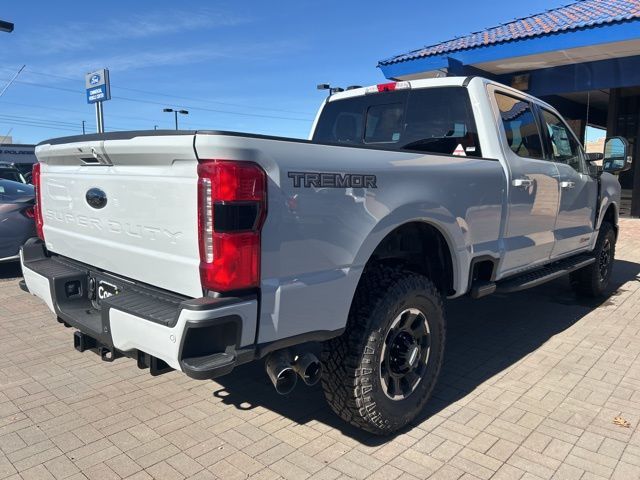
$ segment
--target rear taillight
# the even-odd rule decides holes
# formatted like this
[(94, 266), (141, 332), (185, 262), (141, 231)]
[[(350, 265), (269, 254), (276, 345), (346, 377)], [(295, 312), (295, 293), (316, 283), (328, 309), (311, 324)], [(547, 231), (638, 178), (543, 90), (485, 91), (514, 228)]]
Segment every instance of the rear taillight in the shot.
[(201, 282), (204, 288), (219, 292), (258, 287), (260, 278), (260, 260), (261, 229), (266, 213), (266, 174), (256, 163), (221, 160), (210, 160), (199, 164), (198, 169), (199, 183), (198, 204)]
[(37, 234), (40, 239), (44, 240), (43, 224), (43, 220), (41, 202), (41, 163), (34, 163), (32, 170), (32, 180), (35, 190), (35, 199), (34, 212), (36, 228)]
[(35, 207), (31, 206), (30, 207), (24, 208), (21, 212), (24, 216), (30, 219), (35, 219)]

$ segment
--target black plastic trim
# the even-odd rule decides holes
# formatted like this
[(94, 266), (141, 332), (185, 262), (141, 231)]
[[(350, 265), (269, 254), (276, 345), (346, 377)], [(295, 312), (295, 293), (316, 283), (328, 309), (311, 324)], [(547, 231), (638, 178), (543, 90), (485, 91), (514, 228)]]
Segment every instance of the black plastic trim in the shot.
[[(178, 358), (183, 372), (193, 379), (211, 379), (231, 372), (236, 364), (236, 351), (240, 350), (240, 343), (242, 335), (242, 320), (240, 316), (232, 314), (221, 317), (201, 320), (189, 320), (185, 324), (179, 349)], [(190, 333), (208, 328), (209, 332), (217, 330), (216, 335), (206, 335), (212, 342), (206, 346), (206, 351), (200, 351), (204, 348), (202, 344), (195, 347), (196, 352), (188, 350), (195, 348), (193, 343), (198, 343)], [(233, 327), (233, 331), (228, 330), (229, 326)], [(197, 340), (202, 338), (202, 333)]]
[(126, 131), (80, 135), (61, 137), (45, 140), (40, 142), (35, 146), (48, 145), (56, 145), (70, 143), (113, 140), (126, 140), (138, 137), (178, 135), (193, 135), (197, 132), (194, 130), (134, 130), (132, 131)]
[[(485, 284), (488, 282), (481, 282), (477, 285), (474, 285), (474, 281), (473, 277), (476, 265), (482, 262), (491, 262), (493, 265), (492, 271), (489, 279), (489, 283), (494, 282), (497, 273), (498, 259), (490, 255), (480, 255), (471, 259), (468, 279), (467, 292), (474, 298), (481, 298), (474, 292), (480, 291), (485, 292), (492, 289)], [(479, 287), (474, 290), (474, 287)]]
[(496, 282), (496, 293), (511, 293), (535, 287), (555, 279), (561, 277), (595, 262), (595, 257), (588, 254), (580, 254), (575, 256), (560, 260), (533, 270), (511, 276)]
[(184, 300), (181, 304), (181, 307), (188, 310), (197, 311), (203, 311), (215, 309), (239, 303), (256, 300), (256, 294), (250, 294), (245, 296), (239, 297), (204, 297)]
[(214, 223), (213, 228), (216, 233), (221, 233), (247, 231), (255, 230), (261, 217), (260, 213), (261, 209), (260, 202), (216, 202), (213, 206), (214, 211), (213, 216)]
[(266, 343), (260, 344), (256, 346), (256, 358), (262, 358), (272, 352), (280, 349), (311, 342), (323, 342), (339, 336), (343, 334), (346, 328), (347, 327), (331, 331), (327, 330), (320, 330), (308, 332), (298, 335)]
[[(326, 341), (344, 334), (345, 328), (331, 331), (324, 330), (314, 331), (254, 346), (250, 346), (234, 350), (230, 345), (225, 351), (217, 352), (193, 358), (182, 359), (183, 345), (180, 346), (180, 365), (185, 374), (194, 379), (212, 379), (230, 373), (236, 366), (263, 358), (270, 353), (278, 350), (308, 343)], [(222, 317), (212, 320), (216, 321), (229, 321), (227, 317)], [(210, 368), (203, 366), (214, 362), (219, 364)], [(183, 337), (183, 342), (186, 337), (186, 328)], [(230, 359), (223, 363), (222, 359)]]

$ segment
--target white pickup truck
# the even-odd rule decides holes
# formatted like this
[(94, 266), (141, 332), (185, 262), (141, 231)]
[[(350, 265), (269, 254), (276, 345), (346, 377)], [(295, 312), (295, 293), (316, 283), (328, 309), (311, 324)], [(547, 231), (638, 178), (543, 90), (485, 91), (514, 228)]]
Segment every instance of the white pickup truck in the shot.
[[(215, 131), (138, 131), (61, 138), (42, 142), (35, 151), (39, 161), (32, 174), (37, 190), (37, 236), (22, 247), (23, 288), (42, 299), (62, 323), (75, 328), (74, 341), (77, 350), (93, 349), (107, 361), (126, 354), (156, 375), (172, 368), (200, 380), (227, 374), (237, 365), (266, 357), (266, 370), (279, 393), (289, 393), (300, 376), (308, 385), (320, 380), (329, 404), (344, 420), (376, 434), (388, 434), (408, 424), (426, 404), (441, 369), (446, 329), (443, 299), (523, 290), (568, 273), (578, 293), (602, 295), (610, 278), (617, 235), (620, 186), (614, 174), (630, 167), (627, 142), (618, 137), (607, 140), (605, 155), (585, 154), (576, 137), (555, 109), (536, 98), (479, 77), (388, 83), (334, 94), (322, 104), (309, 140)], [(314, 357), (309, 342), (322, 342), (321, 359)]]

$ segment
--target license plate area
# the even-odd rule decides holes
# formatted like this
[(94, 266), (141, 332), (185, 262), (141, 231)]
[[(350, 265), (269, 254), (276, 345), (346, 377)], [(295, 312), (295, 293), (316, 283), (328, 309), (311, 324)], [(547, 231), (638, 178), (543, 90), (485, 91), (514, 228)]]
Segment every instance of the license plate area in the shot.
[(111, 278), (92, 272), (90, 272), (88, 294), (89, 298), (92, 302), (94, 307), (99, 309), (103, 301), (109, 298), (121, 294), (124, 288), (123, 288), (122, 284)]
[(104, 281), (99, 281), (96, 292), (96, 298), (99, 302), (105, 299), (116, 295), (120, 293), (121, 289), (117, 286), (111, 283)]

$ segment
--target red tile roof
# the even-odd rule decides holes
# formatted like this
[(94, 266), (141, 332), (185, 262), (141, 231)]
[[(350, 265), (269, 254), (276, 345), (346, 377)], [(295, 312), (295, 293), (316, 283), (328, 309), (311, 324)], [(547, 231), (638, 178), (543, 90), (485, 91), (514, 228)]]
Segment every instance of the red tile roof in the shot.
[(470, 49), (518, 40), (543, 36), (556, 33), (589, 28), (605, 25), (636, 20), (640, 19), (640, 0), (581, 0), (574, 3), (528, 17), (519, 19), (485, 30), (422, 48), (378, 62), (380, 66)]

